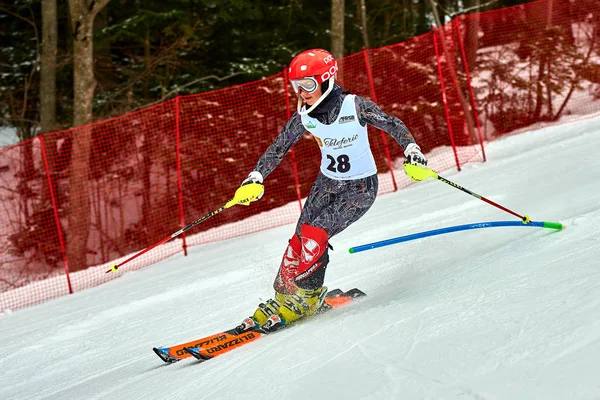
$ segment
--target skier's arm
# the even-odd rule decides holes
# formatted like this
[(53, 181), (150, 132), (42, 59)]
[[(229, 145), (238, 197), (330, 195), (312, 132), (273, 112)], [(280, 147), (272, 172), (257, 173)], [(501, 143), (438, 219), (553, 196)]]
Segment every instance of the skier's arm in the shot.
[(409, 163), (422, 167), (427, 166), (427, 159), (422, 153), (419, 146), (415, 142), (414, 138), (406, 126), (399, 118), (386, 114), (376, 103), (356, 95), (355, 102), (357, 114), (361, 125), (369, 124), (390, 134), (399, 144), (403, 149), (406, 157)]
[(302, 124), (300, 116), (295, 113), (286, 124), (276, 139), (268, 148), (258, 161), (254, 169), (250, 174), (244, 183), (248, 181), (262, 183), (263, 179), (267, 177), (280, 163), (291, 148), (302, 136), (306, 130)]
[(399, 144), (405, 151), (408, 145), (415, 142), (414, 138), (404, 123), (399, 118), (386, 114), (378, 105), (371, 101), (359, 96), (356, 96), (355, 101), (357, 114), (361, 125), (369, 124), (390, 134)]

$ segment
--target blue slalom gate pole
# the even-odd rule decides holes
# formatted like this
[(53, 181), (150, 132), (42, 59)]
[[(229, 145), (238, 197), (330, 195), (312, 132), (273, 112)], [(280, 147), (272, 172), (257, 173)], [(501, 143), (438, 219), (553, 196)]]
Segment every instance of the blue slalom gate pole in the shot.
[(454, 232), (475, 229), (512, 226), (536, 227), (560, 230), (565, 227), (560, 223), (554, 222), (542, 222), (530, 221), (526, 223), (519, 221), (492, 221), (490, 222), (484, 222), (455, 226), (427, 231), (419, 233), (402, 236), (395, 238), (358, 246), (353, 247), (348, 250), (351, 254), (398, 243), (405, 242), (422, 238)]

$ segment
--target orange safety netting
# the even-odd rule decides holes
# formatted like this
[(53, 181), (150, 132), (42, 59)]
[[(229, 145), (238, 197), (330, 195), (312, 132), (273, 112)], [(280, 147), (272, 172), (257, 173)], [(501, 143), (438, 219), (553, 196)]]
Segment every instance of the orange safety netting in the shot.
[[(103, 273), (111, 261), (118, 261), (151, 245), (226, 203), (295, 110), (296, 100), (284, 73), (234, 87), (176, 98), (142, 110), (86, 126), (47, 134), (0, 150), (0, 310), (17, 309), (102, 283), (117, 276)], [(580, 119), (600, 113), (600, 1), (588, 0), (573, 2), (542, 0), (510, 8), (460, 16), (442, 28), (401, 43), (360, 52), (340, 59), (338, 81), (347, 90), (375, 101), (385, 111), (402, 119), (429, 158), (431, 167), (439, 171), (461, 167), (465, 162), (485, 160), (484, 142), (536, 126)], [(320, 156), (316, 143), (307, 133), (267, 180), (265, 198), (249, 207), (236, 206), (206, 221), (189, 232), (126, 264), (128, 270), (140, 268), (164, 259), (197, 244), (216, 241), (295, 222), (319, 168)], [(388, 135), (369, 127), (371, 144), (380, 174), (380, 195), (411, 184), (402, 171), (403, 149)], [(247, 218), (245, 224), (230, 224)]]

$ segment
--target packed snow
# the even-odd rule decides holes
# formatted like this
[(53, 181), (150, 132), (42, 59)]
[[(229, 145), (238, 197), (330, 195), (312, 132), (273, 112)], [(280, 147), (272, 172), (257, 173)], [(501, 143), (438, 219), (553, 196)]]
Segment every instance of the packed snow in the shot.
[(350, 247), (441, 227), (485, 221), (512, 220), (516, 218), (437, 180), (424, 181), (399, 192), (379, 197), (367, 215), (331, 241), (334, 248), (325, 283), (331, 288), (361, 288), (368, 297), (203, 363), (188, 359), (175, 364), (165, 364), (150, 350), (155, 346), (173, 345), (233, 327), (273, 293), (271, 285), (293, 225), (192, 248), (188, 257), (181, 255), (132, 273), (124, 265), (121, 279), (36, 306), (0, 316), (0, 339), (2, 345), (0, 399), (235, 399), (259, 397), (289, 399), (600, 399), (600, 117), (538, 130), (497, 140), (486, 147), (488, 161), (441, 175), (535, 221), (559, 221), (568, 227), (561, 231), (536, 228), (510, 227), (456, 232), (349, 255)]
[(16, 129), (5, 127), (0, 127), (0, 148), (3, 147), (11, 145), (19, 142), (19, 139), (17, 135)]

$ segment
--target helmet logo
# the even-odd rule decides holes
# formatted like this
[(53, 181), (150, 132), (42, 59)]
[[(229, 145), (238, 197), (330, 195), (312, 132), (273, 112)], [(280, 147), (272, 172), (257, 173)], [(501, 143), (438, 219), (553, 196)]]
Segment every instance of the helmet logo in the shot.
[(333, 57), (332, 55), (327, 55), (329, 56), (326, 56), (323, 60), (325, 64), (328, 64), (335, 59)]
[(322, 82), (325, 82), (337, 73), (338, 69), (337, 63), (335, 63), (331, 68), (330, 66), (329, 70), (323, 73), (320, 78)]

